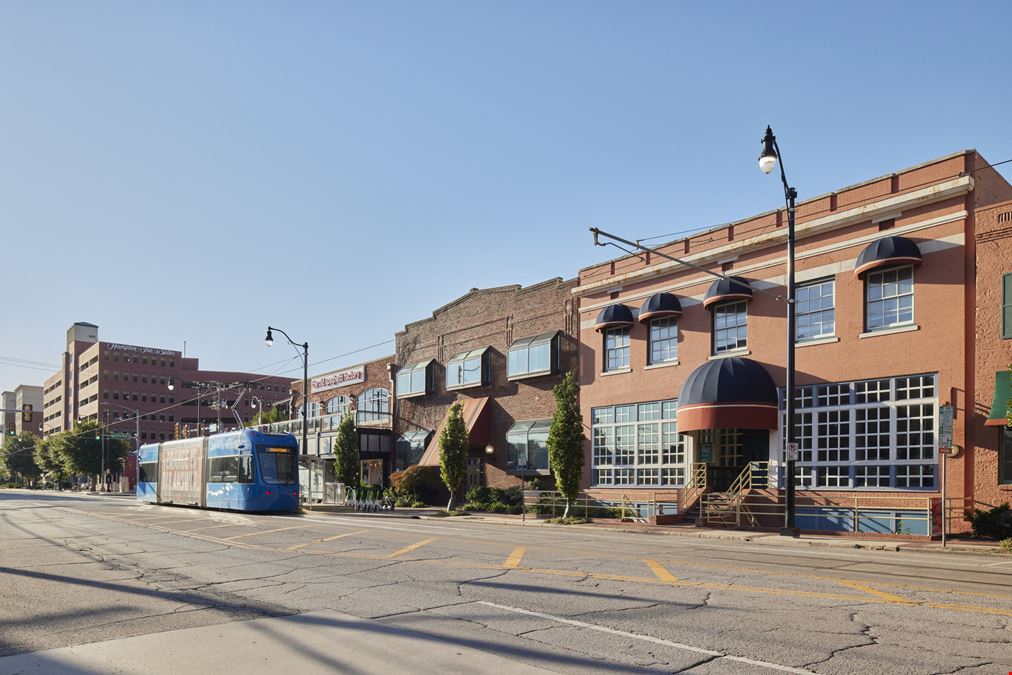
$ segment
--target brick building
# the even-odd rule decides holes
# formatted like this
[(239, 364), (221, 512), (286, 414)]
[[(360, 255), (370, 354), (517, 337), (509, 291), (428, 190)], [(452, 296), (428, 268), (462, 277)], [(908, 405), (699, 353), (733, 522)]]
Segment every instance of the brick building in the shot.
[(41, 437), (41, 427), (43, 415), (43, 387), (23, 384), (10, 391), (2, 391), (2, 406), (0, 406), (0, 425), (5, 435), (14, 435), (22, 433), (28, 433)]
[[(302, 453), (323, 461), (324, 469), (321, 480), (331, 483), (334, 479), (333, 454), (334, 442), (340, 422), (346, 412), (353, 412), (359, 437), (359, 447), (362, 464), (362, 480), (368, 484), (382, 485), (392, 469), (392, 426), (390, 370), (394, 356), (386, 356), (375, 360), (310, 377), (309, 381), (310, 389), (307, 416), (307, 447)], [(303, 394), (303, 381), (299, 379), (290, 383), (293, 395), (292, 420), (268, 426), (271, 431), (293, 433), (301, 443)]]
[[(857, 530), (920, 533), (938, 527), (940, 484), (937, 438), (939, 406), (950, 402), (955, 408), (954, 439), (966, 452), (948, 461), (947, 495), (963, 499), (996, 495), (998, 432), (983, 430), (982, 405), (991, 403), (996, 369), (1008, 361), (1010, 341), (1001, 338), (996, 296), (1009, 265), (1008, 222), (997, 222), (1012, 187), (971, 149), (805, 201), (797, 206), (797, 391), (799, 526), (809, 529), (854, 529), (854, 504), (866, 509)], [(783, 393), (786, 354), (785, 213), (778, 209), (660, 246), (661, 251), (730, 278), (721, 279), (649, 254), (624, 257), (581, 270), (579, 280), (581, 409), (591, 431), (586, 447), (585, 487), (598, 499), (633, 499), (654, 516), (665, 506), (693, 513), (714, 492), (728, 503), (754, 497), (782, 515)], [(768, 490), (751, 491), (734, 479), (768, 470)]]
[(484, 484), (501, 487), (520, 484), (526, 479), (548, 475), (547, 444), (548, 426), (556, 405), (551, 391), (565, 372), (575, 369), (578, 352), (575, 340), (575, 302), (571, 295), (576, 281), (557, 278), (526, 287), (516, 285), (474, 290), (433, 312), (431, 317), (407, 325), (396, 336), (394, 431), (396, 439), (394, 468), (400, 470), (410, 465), (439, 466), (438, 438), (452, 402), (461, 401), (472, 450), (468, 462), (467, 487)]
[[(221, 418), (222, 427), (237, 426), (231, 407), (245, 420), (254, 412), (250, 397), (239, 395), (250, 390), (269, 396), (288, 397), (290, 381), (284, 377), (265, 377), (251, 373), (200, 370), (197, 358), (186, 357), (179, 351), (99, 341), (97, 325), (80, 322), (68, 328), (61, 370), (46, 380), (43, 389), (43, 412), (42, 423), (44, 435), (72, 429), (77, 421), (90, 419), (109, 424), (111, 433), (140, 434), (136, 444), (173, 439), (176, 423), (189, 426), (195, 434), (199, 424), (206, 431)], [(132, 476), (132, 469), (127, 466), (127, 475)], [(206, 386), (193, 387), (198, 382)]]

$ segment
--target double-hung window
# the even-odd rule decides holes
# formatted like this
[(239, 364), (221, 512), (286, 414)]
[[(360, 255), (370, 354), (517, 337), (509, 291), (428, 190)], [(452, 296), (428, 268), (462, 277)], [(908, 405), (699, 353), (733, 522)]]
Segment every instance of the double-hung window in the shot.
[(1012, 339), (1012, 273), (1004, 273), (1002, 279), (1002, 283), (1001, 334), (1003, 339)]
[(866, 298), (866, 331), (872, 331), (912, 324), (914, 319), (914, 275), (912, 266), (902, 266), (868, 273), (865, 278)]
[(488, 347), (481, 348), (456, 354), (446, 364), (446, 389), (462, 388), (487, 384), (489, 380), (488, 373)]
[(834, 281), (830, 278), (798, 286), (796, 293), (796, 341), (803, 341), (835, 336), (835, 296)]
[(558, 343), (558, 331), (522, 338), (513, 342), (508, 350), (507, 361), (507, 378), (518, 378), (552, 373), (556, 370)]
[(612, 371), (630, 367), (630, 328), (611, 328), (603, 331), (604, 347), (604, 371)]
[(747, 345), (747, 306), (745, 301), (735, 301), (715, 305), (713, 312), (713, 353), (718, 354), (722, 352), (740, 349), (744, 349)]
[(650, 320), (648, 329), (649, 333), (648, 337), (649, 343), (649, 365), (677, 361), (677, 345), (678, 339), (677, 318), (669, 317)]

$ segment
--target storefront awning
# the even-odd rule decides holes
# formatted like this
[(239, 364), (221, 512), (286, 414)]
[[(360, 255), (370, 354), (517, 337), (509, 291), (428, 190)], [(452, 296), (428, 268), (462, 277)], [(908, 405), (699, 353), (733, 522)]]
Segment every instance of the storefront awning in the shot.
[(919, 265), (922, 261), (922, 255), (917, 245), (909, 239), (899, 236), (892, 236), (879, 239), (869, 244), (860, 254), (855, 265), (854, 275), (859, 278), (865, 273), (871, 270), (883, 267), (905, 264)]
[(680, 302), (676, 296), (670, 293), (664, 292), (660, 292), (652, 295), (645, 301), (640, 310), (638, 318), (641, 323), (644, 323), (654, 319), (677, 317), (682, 314), (682, 308)]
[(710, 286), (705, 295), (703, 301), (704, 307), (708, 308), (718, 303), (735, 300), (751, 300), (753, 296), (753, 290), (749, 281), (739, 276), (732, 276), (718, 279)]
[(707, 362), (689, 374), (681, 390), (678, 403), (677, 421), (679, 432), (724, 428), (755, 429), (776, 429), (778, 425), (778, 393), (772, 378), (761, 364), (746, 358), (730, 357)]
[[(483, 447), (488, 443), (488, 416), (486, 412), (490, 398), (486, 397), (464, 399), (460, 401), (462, 405), (462, 414), (468, 434), (469, 445)], [(420, 466), (439, 466), (440, 460), (439, 440), (448, 421), (449, 415), (449, 407), (447, 411), (429, 442), (418, 464)]]
[(997, 371), (995, 377), (995, 387), (993, 401), (988, 417), (985, 423), (988, 426), (1005, 426), (1009, 423), (1008, 416), (1008, 411), (1012, 402), (1012, 374), (1009, 370)]
[(625, 305), (620, 303), (607, 306), (600, 313), (595, 323), (595, 328), (598, 332), (612, 328), (624, 328), (633, 326), (634, 322), (631, 310)]

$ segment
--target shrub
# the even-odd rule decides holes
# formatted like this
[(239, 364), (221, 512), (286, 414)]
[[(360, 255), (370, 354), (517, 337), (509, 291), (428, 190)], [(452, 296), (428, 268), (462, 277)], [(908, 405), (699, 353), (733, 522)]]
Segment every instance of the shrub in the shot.
[(390, 475), (390, 481), (393, 488), (401, 495), (408, 495), (415, 502), (426, 502), (431, 504), (441, 501), (445, 490), (436, 467), (424, 467), (413, 465), (402, 471), (396, 472)]
[(1012, 512), (1008, 504), (1003, 504), (985, 511), (975, 509), (967, 514), (975, 537), (987, 538), (1002, 540), (1012, 537)]
[(1001, 540), (999, 543), (999, 550), (1008, 553), (1012, 553), (1012, 537)]
[(492, 490), (494, 489), (484, 486), (477, 486), (467, 491), (466, 496), (466, 502), (475, 504), (486, 505), (493, 501)]
[(423, 508), (427, 505), (424, 502), (420, 501), (414, 501), (409, 505), (413, 508)]

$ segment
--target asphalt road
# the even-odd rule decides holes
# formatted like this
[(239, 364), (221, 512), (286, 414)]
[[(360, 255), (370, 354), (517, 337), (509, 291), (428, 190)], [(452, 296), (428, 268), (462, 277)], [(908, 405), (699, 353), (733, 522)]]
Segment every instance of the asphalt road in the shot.
[(1012, 673), (1012, 559), (989, 556), (819, 548), (634, 534), (577, 527), (535, 527), (345, 515), (259, 516), (142, 505), (131, 499), (0, 490), (0, 672), (277, 672), (280, 667), (300, 672), (396, 672), (983, 673)]

